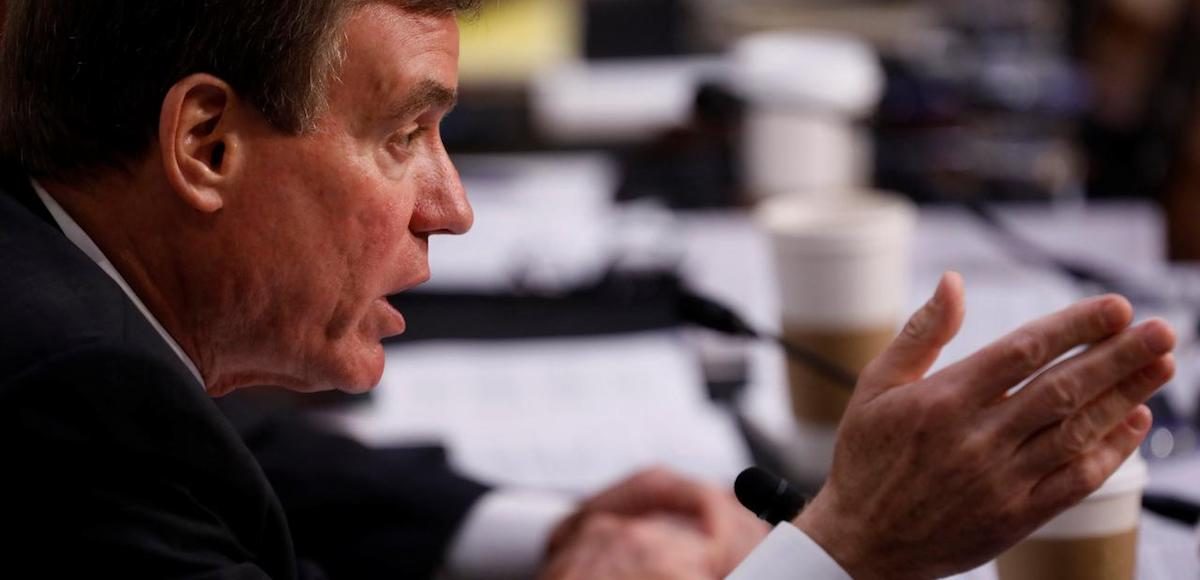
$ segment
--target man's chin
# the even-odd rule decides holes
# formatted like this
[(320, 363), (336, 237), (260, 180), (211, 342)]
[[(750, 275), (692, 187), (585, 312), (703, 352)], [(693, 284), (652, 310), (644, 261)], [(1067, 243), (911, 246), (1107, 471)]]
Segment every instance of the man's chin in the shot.
[(364, 394), (374, 389), (374, 387), (378, 385), (378, 380), (368, 385), (352, 385), (336, 387), (334, 390), (352, 395), (359, 395)]
[[(349, 394), (365, 394), (381, 382), (385, 359), (383, 346), (378, 341), (370, 342), (365, 341), (350, 348), (344, 343), (333, 345), (320, 352), (320, 356), (308, 358), (308, 363), (293, 366), (298, 372), (285, 373), (274, 370), (247, 371), (206, 385), (206, 391), (210, 396), (221, 397), (243, 388), (267, 387), (302, 393), (312, 393), (339, 391)], [(259, 367), (276, 369), (284, 365), (270, 365), (264, 364)]]
[(368, 385), (352, 383), (337, 383), (339, 384), (326, 383), (317, 385), (313, 384), (300, 386), (292, 386), (284, 387), (285, 389), (305, 395), (314, 394), (337, 392), (353, 395), (360, 395), (369, 392), (374, 388), (375, 384)]
[(362, 394), (371, 390), (380, 383), (383, 374), (385, 359), (382, 345), (376, 342), (371, 345), (366, 346), (359, 352), (342, 359), (337, 379), (329, 383), (330, 387), (322, 390), (336, 390), (349, 394)]
[(300, 386), (285, 386), (286, 389), (304, 394), (313, 394), (333, 392), (339, 392), (352, 395), (360, 395), (370, 391), (379, 383), (378, 379), (368, 383), (343, 379), (337, 382), (323, 382), (320, 384), (308, 384)]
[(254, 381), (253, 384), (273, 386), (300, 393), (314, 393), (338, 391), (350, 394), (366, 393), (380, 383), (383, 373), (385, 357), (382, 345), (377, 341), (372, 342), (364, 341), (355, 344), (335, 343), (321, 352), (319, 356), (310, 358), (307, 365), (301, 365), (302, 373), (291, 375), (264, 374), (261, 381)]

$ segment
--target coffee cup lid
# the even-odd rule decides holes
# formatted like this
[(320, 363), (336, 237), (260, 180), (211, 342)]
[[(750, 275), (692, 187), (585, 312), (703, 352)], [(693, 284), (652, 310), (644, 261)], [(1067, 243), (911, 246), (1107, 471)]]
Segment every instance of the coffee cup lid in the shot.
[(761, 203), (755, 213), (757, 221), (774, 237), (784, 244), (777, 244), (777, 250), (786, 253), (826, 253), (840, 251), (855, 251), (892, 243), (900, 237), (906, 236), (914, 229), (917, 216), (915, 205), (907, 199), (897, 195), (880, 192), (850, 192), (845, 195), (811, 197), (795, 195), (783, 195), (770, 198)]
[(733, 77), (737, 87), (753, 103), (777, 106), (816, 109), (857, 117), (868, 114), (877, 106), (883, 90), (884, 76), (876, 54), (868, 44), (851, 36), (818, 32), (767, 32), (750, 36), (739, 42), (733, 52), (734, 71)]

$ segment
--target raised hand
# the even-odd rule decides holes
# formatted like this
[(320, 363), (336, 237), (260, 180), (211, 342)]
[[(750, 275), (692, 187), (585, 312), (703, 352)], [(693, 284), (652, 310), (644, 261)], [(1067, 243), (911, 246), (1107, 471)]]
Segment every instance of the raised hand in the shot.
[[(891, 346), (865, 369), (840, 426), (833, 467), (827, 484), (795, 523), (830, 553), (854, 578), (932, 578), (966, 570), (986, 562), (1098, 487), (1142, 441), (1152, 420), (1143, 402), (1173, 375), (1174, 334), (1167, 324), (1155, 319), (1130, 328), (1132, 308), (1124, 298), (1109, 295), (1090, 299), (1026, 325), (967, 358), (926, 377), (940, 351), (957, 333), (964, 315), (962, 279), (953, 273), (944, 276), (933, 298), (913, 316)], [(1081, 346), (1089, 348), (1055, 363), (1057, 359)], [(1028, 384), (1013, 395), (1011, 390), (1028, 380)]]

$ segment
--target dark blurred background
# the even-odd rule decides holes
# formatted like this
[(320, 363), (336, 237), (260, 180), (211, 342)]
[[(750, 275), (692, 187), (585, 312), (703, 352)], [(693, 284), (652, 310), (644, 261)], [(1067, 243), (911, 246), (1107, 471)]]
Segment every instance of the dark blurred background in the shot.
[[(447, 145), (454, 152), (527, 151), (600, 148), (616, 153), (622, 161), (621, 198), (657, 197), (678, 208), (735, 205), (747, 201), (738, 158), (739, 125), (744, 105), (734, 84), (722, 79), (721, 60), (747, 35), (768, 30), (839, 33), (864, 41), (876, 52), (884, 74), (884, 91), (873, 113), (859, 121), (872, 137), (872, 184), (933, 203), (969, 200), (1058, 200), (1133, 197), (1153, 200), (1165, 210), (1171, 258), (1200, 260), (1200, 229), (1192, 227), (1193, 216), (1200, 216), (1200, 121), (1197, 117), (1198, 2), (1190, 0), (895, 0), (879, 2), (805, 0), (514, 0), (498, 4), (466, 26), (462, 105), (445, 126)], [(688, 115), (663, 109), (668, 98), (649, 85), (643, 87), (645, 124), (621, 132), (559, 126), (573, 93), (561, 84), (608, 73), (639, 59), (649, 63), (712, 61), (715, 73), (693, 75)], [(581, 109), (601, 115), (604, 95), (591, 93)], [(616, 106), (612, 112), (628, 125), (629, 106)]]

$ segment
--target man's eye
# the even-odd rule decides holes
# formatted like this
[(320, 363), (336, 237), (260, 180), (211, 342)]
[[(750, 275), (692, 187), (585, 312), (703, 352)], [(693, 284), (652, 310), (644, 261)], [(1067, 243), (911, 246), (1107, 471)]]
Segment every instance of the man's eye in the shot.
[(412, 147), (424, 132), (424, 128), (419, 127), (397, 135), (393, 138), (394, 145), (406, 150)]

